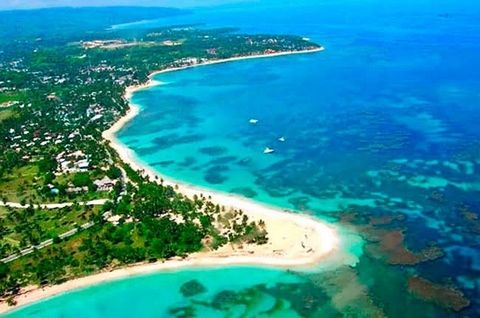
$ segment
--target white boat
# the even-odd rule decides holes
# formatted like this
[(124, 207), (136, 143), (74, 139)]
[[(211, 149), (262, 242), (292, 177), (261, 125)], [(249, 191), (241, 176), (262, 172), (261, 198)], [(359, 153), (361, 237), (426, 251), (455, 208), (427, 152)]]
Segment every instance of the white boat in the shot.
[(278, 141), (283, 142), (285, 142), (286, 138), (285, 140), (285, 136), (284, 138), (283, 136), (279, 138)]
[(253, 119), (253, 118), (249, 120), (249, 123), (252, 124), (257, 124), (258, 122), (258, 120), (257, 119)]
[(269, 154), (274, 152), (274, 149), (272, 149), (268, 147), (267, 146), (264, 150), (264, 154)]

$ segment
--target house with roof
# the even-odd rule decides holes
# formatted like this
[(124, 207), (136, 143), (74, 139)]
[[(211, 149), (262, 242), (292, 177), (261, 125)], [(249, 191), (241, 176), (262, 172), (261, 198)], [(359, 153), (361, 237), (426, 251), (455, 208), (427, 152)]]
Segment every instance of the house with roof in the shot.
[(97, 191), (106, 192), (112, 191), (115, 184), (115, 181), (111, 180), (108, 176), (106, 176), (99, 180), (95, 180), (93, 183), (97, 186)]

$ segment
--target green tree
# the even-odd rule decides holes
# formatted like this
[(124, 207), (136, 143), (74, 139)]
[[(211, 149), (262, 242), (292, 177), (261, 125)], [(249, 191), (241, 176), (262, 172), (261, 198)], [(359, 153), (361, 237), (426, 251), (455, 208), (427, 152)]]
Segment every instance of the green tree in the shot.
[(55, 171), (57, 167), (57, 163), (54, 159), (50, 157), (46, 157), (39, 161), (38, 164), (39, 172), (44, 173)]
[(117, 179), (121, 177), (122, 174), (120, 169), (119, 168), (115, 166), (111, 166), (107, 171), (106, 174), (109, 178), (113, 179)]
[(75, 186), (77, 187), (81, 187), (88, 186), (92, 184), (92, 181), (89, 174), (85, 172), (80, 172), (82, 173), (76, 173), (74, 176), (72, 181)]

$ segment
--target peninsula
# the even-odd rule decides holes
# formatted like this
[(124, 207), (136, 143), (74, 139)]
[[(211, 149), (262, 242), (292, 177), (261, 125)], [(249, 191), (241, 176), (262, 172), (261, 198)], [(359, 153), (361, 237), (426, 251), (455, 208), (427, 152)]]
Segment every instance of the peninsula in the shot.
[(154, 85), (149, 74), (171, 71), (191, 67), (244, 59), (317, 52), (324, 48), (299, 37), (291, 36), (239, 35), (224, 29), (207, 30), (190, 27), (163, 28), (143, 34), (141, 42), (128, 33), (104, 31), (96, 25), (96, 37), (113, 37), (108, 40), (97, 40), (87, 29), (65, 34), (61, 39), (54, 37), (43, 39), (40, 44), (34, 34), (26, 34), (26, 44), (14, 52), (6, 47), (2, 59), (0, 100), (11, 103), (7, 113), (0, 117), (1, 151), (0, 187), (3, 203), (0, 209), (0, 313), (63, 292), (112, 279), (153, 271), (195, 266), (246, 264), (293, 268), (312, 267), (335, 250), (338, 239), (335, 230), (328, 225), (309, 217), (260, 205), (239, 197), (211, 191), (164, 178), (136, 158), (133, 152), (118, 141), (114, 135), (139, 112), (138, 107), (129, 103), (133, 91)]

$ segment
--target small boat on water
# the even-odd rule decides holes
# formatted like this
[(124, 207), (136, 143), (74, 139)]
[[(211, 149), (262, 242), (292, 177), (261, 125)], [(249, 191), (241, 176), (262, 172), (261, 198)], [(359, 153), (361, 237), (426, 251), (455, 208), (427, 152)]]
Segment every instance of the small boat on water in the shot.
[(267, 147), (264, 149), (264, 154), (270, 154), (274, 152), (274, 149)]
[(278, 141), (283, 142), (285, 142), (286, 138), (285, 140), (285, 136), (284, 138), (283, 136), (279, 138)]
[(253, 118), (249, 120), (249, 123), (252, 124), (257, 124), (258, 122), (258, 120)]

